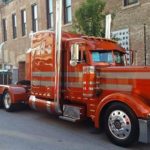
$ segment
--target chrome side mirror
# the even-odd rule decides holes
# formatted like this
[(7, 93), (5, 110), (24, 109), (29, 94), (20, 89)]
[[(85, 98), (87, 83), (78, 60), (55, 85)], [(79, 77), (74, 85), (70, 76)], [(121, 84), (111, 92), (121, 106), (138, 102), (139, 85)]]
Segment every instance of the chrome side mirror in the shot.
[(70, 65), (72, 66), (76, 66), (79, 59), (79, 44), (75, 44), (71, 45), (71, 56)]

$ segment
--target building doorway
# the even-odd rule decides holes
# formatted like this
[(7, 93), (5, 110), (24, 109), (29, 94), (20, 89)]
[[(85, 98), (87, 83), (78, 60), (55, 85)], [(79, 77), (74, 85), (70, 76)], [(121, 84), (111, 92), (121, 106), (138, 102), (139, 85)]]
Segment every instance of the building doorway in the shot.
[(21, 61), (23, 62), (19, 62), (18, 75), (18, 81), (25, 80), (25, 61)]

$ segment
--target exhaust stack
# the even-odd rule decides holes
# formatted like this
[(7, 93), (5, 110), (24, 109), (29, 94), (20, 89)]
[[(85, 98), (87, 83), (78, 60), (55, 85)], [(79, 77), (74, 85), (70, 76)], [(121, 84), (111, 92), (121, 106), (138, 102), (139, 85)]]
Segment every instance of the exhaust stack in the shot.
[(61, 32), (62, 18), (62, 0), (56, 0), (56, 16), (55, 31), (55, 89), (56, 93), (55, 94), (54, 101), (56, 104), (56, 105), (58, 112), (61, 112), (60, 105), (60, 89), (61, 85), (60, 80), (60, 73), (61, 69), (60, 71), (61, 55), (61, 36), (62, 36), (61, 34), (62, 30)]
[(40, 99), (36, 98), (35, 95), (31, 95), (29, 99), (29, 104), (33, 109), (38, 110), (47, 111), (51, 113), (61, 114), (62, 112), (60, 106), (60, 91), (61, 85), (60, 81), (61, 71), (61, 64), (60, 66), (61, 60), (61, 38), (62, 34), (61, 33), (62, 15), (62, 0), (56, 0), (56, 13), (55, 34), (55, 84), (54, 91), (55, 89), (54, 101), (47, 101)]
[(111, 23), (112, 19), (111, 18), (111, 14), (107, 14), (109, 15), (106, 15), (106, 19), (105, 32), (105, 38), (110, 39), (111, 37)]

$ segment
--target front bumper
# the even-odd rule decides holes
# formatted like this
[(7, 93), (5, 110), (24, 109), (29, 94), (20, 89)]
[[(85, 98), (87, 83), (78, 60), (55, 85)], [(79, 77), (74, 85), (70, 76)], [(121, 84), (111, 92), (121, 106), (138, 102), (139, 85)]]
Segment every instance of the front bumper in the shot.
[(146, 143), (150, 143), (150, 120), (147, 120), (139, 119), (139, 142)]

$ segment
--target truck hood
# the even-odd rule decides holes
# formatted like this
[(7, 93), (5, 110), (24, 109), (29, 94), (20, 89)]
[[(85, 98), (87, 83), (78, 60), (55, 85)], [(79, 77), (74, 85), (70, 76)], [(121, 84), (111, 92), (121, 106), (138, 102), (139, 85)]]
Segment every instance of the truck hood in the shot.
[(113, 92), (126, 92), (138, 95), (139, 96), (140, 96), (150, 103), (150, 67), (148, 66), (136, 66), (118, 67), (104, 67), (96, 66), (95, 69), (96, 75), (96, 79), (99, 83), (100, 84), (99, 87), (103, 90), (105, 90)]

